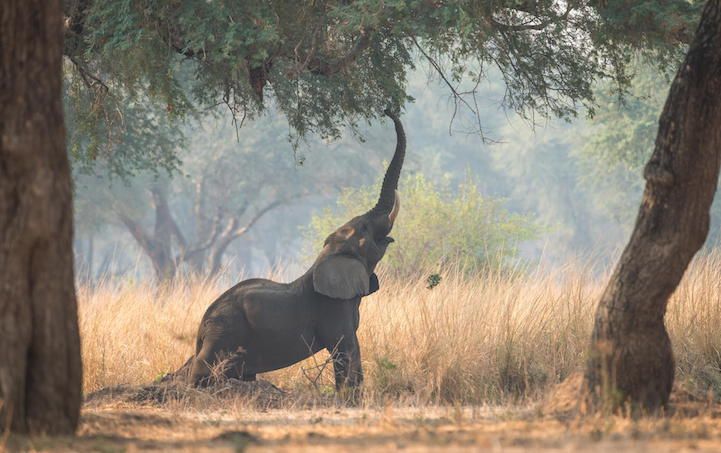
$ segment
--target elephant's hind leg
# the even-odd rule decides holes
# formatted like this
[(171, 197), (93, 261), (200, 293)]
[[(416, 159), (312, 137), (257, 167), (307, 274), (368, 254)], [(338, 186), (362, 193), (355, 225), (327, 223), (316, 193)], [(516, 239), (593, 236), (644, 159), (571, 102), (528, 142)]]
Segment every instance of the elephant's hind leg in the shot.
[(241, 379), (245, 380), (255, 376), (253, 371), (246, 368), (247, 351), (240, 345), (244, 343), (237, 332), (218, 331), (220, 332), (211, 332), (203, 338), (202, 344), (194, 359), (190, 376), (190, 382), (194, 385), (199, 386), (211, 384), (215, 381), (225, 379)]
[(189, 383), (194, 386), (207, 386), (210, 382), (212, 373), (211, 364), (205, 357), (199, 354), (194, 357), (189, 378)]
[(217, 342), (212, 338), (206, 337), (203, 341), (202, 345), (194, 357), (190, 375), (190, 383), (195, 386), (205, 386), (210, 385), (217, 376), (214, 375), (218, 373), (219, 352)]

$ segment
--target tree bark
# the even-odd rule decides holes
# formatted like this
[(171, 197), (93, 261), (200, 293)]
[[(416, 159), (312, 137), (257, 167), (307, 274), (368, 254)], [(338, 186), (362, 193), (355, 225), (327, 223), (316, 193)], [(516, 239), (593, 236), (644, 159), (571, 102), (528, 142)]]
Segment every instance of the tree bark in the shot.
[(585, 378), (594, 406), (614, 410), (629, 403), (635, 410), (654, 411), (667, 405), (674, 380), (674, 362), (671, 345), (664, 323), (668, 299), (679, 283), (689, 263), (706, 239), (710, 220), (709, 210), (716, 190), (721, 159), (721, 0), (710, 0), (705, 6), (700, 23), (686, 57), (673, 82), (661, 117), (654, 152), (644, 171), (646, 186), (633, 233), (600, 300), (593, 331), (590, 356)]
[(172, 241), (173, 235), (184, 244), (184, 240), (171, 214), (166, 192), (167, 187), (162, 187), (158, 184), (154, 184), (150, 190), (155, 210), (155, 223), (152, 235), (146, 232), (141, 225), (124, 212), (118, 212), (118, 216), (146, 255), (150, 259), (158, 281), (161, 282), (170, 281), (174, 279), (178, 270), (176, 260), (173, 254)]
[(13, 432), (39, 434), (69, 434), (76, 430), (81, 399), (81, 364), (76, 301), (73, 278), (71, 175), (65, 147), (65, 135), (61, 97), (63, 33), (61, 5), (59, 0), (3, 0), (0, 4), (0, 401), (0, 430), (8, 426)]
[(157, 184), (151, 187), (151, 193), (156, 212), (153, 240), (153, 246), (151, 255), (158, 279), (161, 281), (169, 281), (174, 279), (177, 271), (177, 265), (173, 254), (172, 239), (174, 234), (179, 241), (183, 237), (181, 236), (170, 211), (167, 196), (167, 188)]

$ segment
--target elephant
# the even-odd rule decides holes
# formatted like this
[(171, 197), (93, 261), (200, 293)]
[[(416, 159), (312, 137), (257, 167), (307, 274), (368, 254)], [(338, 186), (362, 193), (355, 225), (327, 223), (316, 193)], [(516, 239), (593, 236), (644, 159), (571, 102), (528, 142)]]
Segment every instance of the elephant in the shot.
[(333, 360), (336, 390), (357, 389), (363, 381), (360, 347), (356, 333), (359, 325), (359, 308), (361, 299), (379, 289), (375, 268), (394, 239), (389, 236), (399, 211), (400, 203), (397, 186), (405, 154), (406, 139), (402, 124), (396, 114), (386, 109), (385, 114), (393, 120), (397, 139), (394, 155), (385, 173), (379, 198), (375, 206), (367, 212), (352, 219), (328, 236), (318, 257), (307, 272), (291, 283), (280, 283), (265, 279), (255, 278), (240, 282), (216, 299), (206, 311), (198, 329), (195, 354), (188, 362), (190, 369), (189, 378), (192, 385), (201, 386), (212, 381), (218, 375), (248, 381), (254, 381), (257, 374), (284, 368), (311, 356), (322, 349), (328, 350)]

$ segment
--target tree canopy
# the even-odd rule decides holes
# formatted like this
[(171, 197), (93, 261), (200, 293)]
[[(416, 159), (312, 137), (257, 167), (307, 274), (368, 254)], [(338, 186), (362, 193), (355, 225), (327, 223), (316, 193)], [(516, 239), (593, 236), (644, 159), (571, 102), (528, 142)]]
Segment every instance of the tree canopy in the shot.
[[(432, 72), (446, 84), (459, 111), (478, 119), (477, 86), (491, 68), (501, 72), (506, 87), (505, 106), (523, 113), (572, 117), (582, 110), (593, 112), (593, 83), (600, 78), (612, 78), (622, 90), (628, 82), (626, 68), (631, 54), (638, 52), (650, 53), (661, 63), (678, 54), (691, 35), (689, 25), (698, 16), (698, 2), (682, 0), (646, 1), (612, 0), (529, 0), (437, 1), (433, 0), (279, 1), (107, 0), (67, 0), (65, 4), (66, 26), (65, 54), (70, 63), (66, 73), (84, 107), (76, 110), (75, 120), (93, 134), (104, 135), (108, 140), (87, 140), (89, 146), (75, 148), (92, 161), (103, 141), (108, 148), (123, 137), (110, 131), (115, 127), (126, 128), (124, 109), (132, 107), (164, 110), (169, 117), (179, 117), (224, 104), (239, 125), (258, 114), (271, 104), (284, 114), (294, 138), (311, 133), (336, 139), (345, 127), (355, 128), (361, 121), (376, 118), (387, 105), (402, 106), (410, 100), (405, 79), (419, 57), (427, 61)], [(129, 155), (127, 159), (142, 166), (173, 161), (162, 153), (151, 158)], [(468, 90), (459, 88), (461, 80), (473, 82)], [(483, 133), (480, 121), (476, 131)]]

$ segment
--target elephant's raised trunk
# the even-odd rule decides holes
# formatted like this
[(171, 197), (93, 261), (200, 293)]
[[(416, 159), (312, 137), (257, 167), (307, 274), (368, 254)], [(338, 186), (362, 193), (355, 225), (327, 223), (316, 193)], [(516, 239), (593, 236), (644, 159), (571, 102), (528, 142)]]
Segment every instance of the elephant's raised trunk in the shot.
[(404, 159), (406, 144), (406, 139), (403, 127), (398, 117), (388, 109), (383, 112), (393, 120), (397, 138), (397, 142), (394, 155), (387, 169), (383, 182), (377, 205), (369, 212), (373, 214), (382, 214), (380, 213), (390, 214), (394, 207), (396, 200), (396, 192), (402, 166)]

